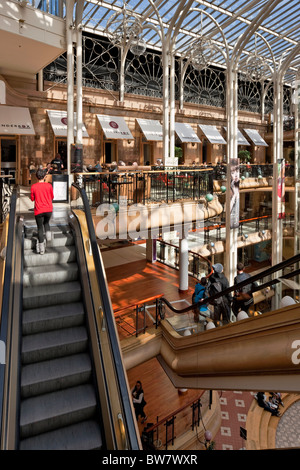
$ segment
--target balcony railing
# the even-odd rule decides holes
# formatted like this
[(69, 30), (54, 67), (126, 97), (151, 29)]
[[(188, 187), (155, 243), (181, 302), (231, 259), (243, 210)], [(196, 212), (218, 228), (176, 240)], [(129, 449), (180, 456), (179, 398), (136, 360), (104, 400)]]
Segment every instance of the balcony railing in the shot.
[(197, 440), (203, 447), (204, 450), (207, 444), (208, 443), (200, 441), (198, 436), (200, 431), (202, 432), (205, 428), (202, 415), (202, 406), (208, 407), (210, 404), (210, 392), (203, 391), (199, 393), (199, 397), (188, 403), (167, 416), (160, 419), (157, 416), (157, 423), (148, 423), (142, 434), (142, 442), (144, 450), (169, 450), (171, 445), (176, 447), (176, 439), (182, 438), (183, 441), (183, 436), (190, 431), (194, 432)]
[(90, 205), (97, 206), (104, 203), (119, 203), (120, 198), (125, 199), (128, 204), (145, 204), (158, 202), (171, 203), (180, 200), (198, 200), (213, 191), (213, 169), (205, 170), (191, 170), (153, 171), (145, 172), (141, 171), (123, 172), (97, 173), (86, 173), (76, 174), (76, 182), (82, 185), (89, 199)]
[(134, 336), (138, 337), (139, 334), (145, 333), (148, 328), (154, 325), (158, 326), (160, 319), (158, 311), (158, 305), (157, 300), (161, 298), (163, 294), (141, 300), (137, 303), (113, 310), (120, 340), (125, 337)]
[(56, 16), (63, 18), (64, 4), (64, 0), (18, 0), (22, 5), (26, 4), (30, 5), (35, 8), (50, 14)]

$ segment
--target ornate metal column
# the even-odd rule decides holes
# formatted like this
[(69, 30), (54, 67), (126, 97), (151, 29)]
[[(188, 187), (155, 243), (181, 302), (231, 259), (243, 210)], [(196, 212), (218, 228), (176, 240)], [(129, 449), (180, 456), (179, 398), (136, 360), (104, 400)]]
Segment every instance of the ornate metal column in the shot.
[(68, 175), (71, 171), (71, 146), (74, 142), (74, 55), (73, 44), (74, 36), (73, 38), (74, 26), (73, 15), (75, 0), (69, 0), (66, 5), (66, 31), (67, 53), (67, 121), (67, 159)]
[[(227, 172), (225, 213), (226, 219), (226, 244), (224, 270), (230, 285), (232, 285), (236, 274), (237, 256), (237, 244), (239, 220), (239, 189), (238, 187), (237, 199), (233, 200), (232, 187), (235, 184), (231, 177), (233, 167), (237, 165), (237, 140), (238, 118), (237, 89), (237, 72), (231, 62), (227, 70), (226, 81), (226, 97), (227, 131)], [(238, 220), (234, 220), (235, 212)]]
[(82, 25), (81, 23), (82, 19), (82, 15), (84, 4), (84, 0), (77, 0), (75, 25), (76, 31), (76, 88), (77, 92), (76, 107), (76, 125), (77, 129), (76, 138), (76, 144), (82, 144), (83, 113), (83, 104), (82, 81)]

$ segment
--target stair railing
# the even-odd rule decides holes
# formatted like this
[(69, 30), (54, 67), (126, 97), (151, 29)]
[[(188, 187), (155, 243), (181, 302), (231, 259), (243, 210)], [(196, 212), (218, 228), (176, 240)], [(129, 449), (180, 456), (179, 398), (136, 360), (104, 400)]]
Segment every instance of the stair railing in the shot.
[[(296, 264), (300, 262), (300, 253), (271, 267), (266, 269), (262, 272), (252, 276), (248, 279), (229, 287), (221, 292), (218, 293), (205, 299), (205, 304), (213, 304), (214, 300), (222, 296), (227, 295), (248, 285), (261, 280), (266, 277), (268, 277), (275, 273), (279, 272), (288, 267)], [(296, 270), (281, 276), (280, 278), (268, 280), (268, 281), (253, 288), (252, 292), (255, 292), (277, 284), (281, 282), (281, 279), (288, 279), (292, 277), (296, 276), (300, 274), (300, 269), (296, 269)], [(165, 304), (170, 310), (177, 314), (181, 314), (189, 312), (201, 306), (202, 303), (204, 303), (204, 299), (202, 299), (197, 303), (191, 305), (185, 308), (179, 310), (174, 307), (168, 300), (163, 297), (160, 300), (161, 304)]]
[(21, 277), (22, 269), (22, 236), (23, 224), (19, 222), (16, 212), (18, 195), (18, 191), (16, 187), (12, 193), (10, 205), (6, 250), (2, 305), (1, 306), (0, 347), (1, 351), (0, 364), (0, 426), (1, 450), (11, 450), (17, 448), (19, 436), (18, 433), (19, 400), (20, 364), (19, 358), (21, 326), (22, 286), (22, 281)]
[[(122, 408), (122, 416), (119, 417), (120, 433), (126, 436), (126, 441), (125, 447), (132, 450), (139, 450), (140, 446), (139, 439), (137, 434), (131, 399), (129, 392), (119, 344), (119, 340), (116, 329), (115, 321), (110, 298), (102, 259), (100, 256), (93, 221), (87, 196), (85, 190), (73, 182), (72, 187), (80, 193), (81, 199), (80, 203), (82, 203), (86, 220), (88, 231), (90, 245), (90, 249), (93, 259), (98, 288), (101, 297), (102, 305), (98, 305), (103, 315), (103, 320), (102, 325), (105, 324), (105, 329), (107, 332), (108, 346), (110, 350), (111, 358), (111, 364), (113, 365), (118, 388), (118, 395)], [(98, 324), (97, 317), (94, 323)], [(95, 312), (96, 316), (99, 313)], [(106, 380), (109, 381), (109, 376)]]

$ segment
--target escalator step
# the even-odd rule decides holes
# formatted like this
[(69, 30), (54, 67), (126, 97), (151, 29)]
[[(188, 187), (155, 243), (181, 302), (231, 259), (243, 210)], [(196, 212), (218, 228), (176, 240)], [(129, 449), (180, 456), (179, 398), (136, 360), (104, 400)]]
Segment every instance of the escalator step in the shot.
[(102, 439), (98, 422), (89, 420), (54, 431), (44, 433), (44, 434), (23, 440), (20, 444), (20, 450), (102, 450)]
[(67, 263), (76, 262), (76, 250), (74, 245), (69, 246), (46, 247), (46, 252), (42, 255), (36, 253), (31, 250), (24, 251), (24, 267), (41, 266), (47, 266), (51, 264)]
[(76, 281), (78, 278), (78, 267), (77, 263), (73, 263), (59, 264), (48, 265), (46, 270), (45, 266), (29, 267), (25, 268), (23, 275), (23, 287), (45, 285)]
[(21, 397), (26, 398), (52, 392), (86, 383), (90, 380), (92, 368), (90, 358), (88, 354), (77, 354), (72, 356), (26, 365), (22, 367), (21, 382)]
[[(74, 238), (72, 234), (70, 233), (65, 233), (57, 232), (59, 233), (52, 232), (52, 240), (49, 242), (47, 242), (47, 247), (67, 246), (74, 245)], [(35, 234), (30, 238), (24, 238), (24, 249), (25, 251), (30, 250), (35, 250), (36, 248), (37, 234)]]
[(75, 281), (61, 284), (49, 285), (42, 286), (26, 287), (23, 290), (23, 309), (42, 308), (47, 306), (64, 304), (73, 302), (77, 302), (81, 300), (81, 286), (79, 282)]
[(84, 316), (85, 314), (83, 305), (80, 301), (76, 303), (63, 304), (58, 307), (58, 305), (39, 308), (24, 310), (22, 322), (22, 331), (23, 335), (34, 334), (39, 332), (43, 332), (82, 325), (84, 322)]
[(96, 411), (96, 397), (92, 386), (88, 384), (70, 388), (56, 392), (50, 393), (35, 397), (23, 400), (21, 404), (20, 417), (20, 438), (22, 439), (67, 426), (83, 421), (91, 419)]
[(28, 364), (48, 360), (56, 358), (84, 352), (86, 350), (88, 343), (88, 337), (86, 327), (79, 327), (69, 328), (42, 333), (24, 336), (22, 342), (22, 364)]

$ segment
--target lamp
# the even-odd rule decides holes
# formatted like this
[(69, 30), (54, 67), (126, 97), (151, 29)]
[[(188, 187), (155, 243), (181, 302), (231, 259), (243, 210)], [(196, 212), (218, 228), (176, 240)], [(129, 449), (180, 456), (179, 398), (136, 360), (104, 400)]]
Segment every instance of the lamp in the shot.
[(254, 81), (258, 82), (261, 81), (266, 80), (271, 71), (270, 67), (263, 57), (259, 56), (256, 49), (256, 41), (257, 37), (255, 34), (255, 52), (249, 54), (245, 64), (244, 70), (243, 68), (242, 73), (242, 78), (250, 81)]
[(126, 4), (124, 3), (121, 11), (114, 14), (110, 17), (107, 23), (105, 30), (111, 41), (115, 46), (122, 48), (129, 42), (129, 50), (135, 55), (140, 55), (144, 53), (146, 49), (146, 43), (141, 37), (142, 32), (143, 28), (141, 23), (138, 17), (134, 13), (130, 12), (126, 9)]

